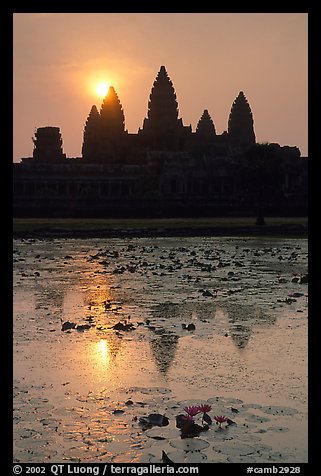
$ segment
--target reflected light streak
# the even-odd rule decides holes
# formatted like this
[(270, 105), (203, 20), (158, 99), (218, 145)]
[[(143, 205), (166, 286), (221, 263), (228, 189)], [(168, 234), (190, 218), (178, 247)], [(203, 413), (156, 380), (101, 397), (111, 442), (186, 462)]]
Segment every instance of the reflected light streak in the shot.
[(101, 339), (98, 343), (97, 341), (96, 347), (97, 361), (99, 361), (100, 362), (102, 367), (105, 367), (109, 365), (110, 361), (110, 351), (109, 346), (107, 340), (103, 339)]

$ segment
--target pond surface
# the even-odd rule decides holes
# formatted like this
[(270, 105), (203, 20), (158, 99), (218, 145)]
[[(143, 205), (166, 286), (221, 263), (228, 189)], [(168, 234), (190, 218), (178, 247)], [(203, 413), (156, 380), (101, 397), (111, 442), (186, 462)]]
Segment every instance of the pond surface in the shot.
[[(177, 238), (154, 238), (15, 240), (13, 292), (14, 318), (14, 456), (15, 462), (162, 462), (163, 450), (173, 462), (277, 462), (302, 463), (307, 461), (307, 389), (308, 247), (306, 239), (181, 237)], [(175, 419), (187, 405), (209, 403), (212, 424), (196, 438), (182, 438)], [(164, 414), (169, 420), (168, 426), (144, 428), (138, 419), (152, 413)], [(214, 415), (224, 415), (236, 423), (218, 428)], [(194, 420), (200, 424), (201, 417), (197, 415)]]

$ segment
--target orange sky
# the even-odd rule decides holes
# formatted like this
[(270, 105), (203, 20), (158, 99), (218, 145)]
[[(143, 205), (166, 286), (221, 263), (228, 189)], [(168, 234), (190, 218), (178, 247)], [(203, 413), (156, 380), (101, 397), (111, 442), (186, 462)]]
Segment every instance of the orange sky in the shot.
[(61, 127), (64, 152), (70, 157), (81, 156), (83, 128), (92, 105), (96, 104), (99, 110), (102, 100), (94, 90), (100, 81), (105, 81), (114, 86), (124, 110), (126, 126), (129, 132), (136, 133), (147, 113), (147, 104), (152, 85), (161, 65), (165, 65), (176, 91), (180, 115), (185, 126), (191, 124), (193, 132), (204, 109), (208, 109), (219, 135), (226, 129), (231, 106), (239, 91), (243, 90), (252, 108), (257, 142), (276, 142), (282, 145), (299, 146), (302, 155), (308, 155), (307, 135), (308, 131), (308, 13), (41, 13), (14, 13), (13, 18), (13, 103), (14, 161), (32, 155), (33, 148), (32, 137), (36, 128), (48, 125)]

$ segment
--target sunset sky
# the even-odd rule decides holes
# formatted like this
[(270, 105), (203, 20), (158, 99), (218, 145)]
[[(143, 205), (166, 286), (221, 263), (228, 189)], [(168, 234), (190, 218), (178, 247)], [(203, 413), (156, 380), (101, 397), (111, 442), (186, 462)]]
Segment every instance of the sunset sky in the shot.
[(97, 85), (102, 82), (114, 86), (124, 110), (126, 130), (135, 134), (146, 116), (148, 99), (153, 83), (161, 65), (165, 66), (175, 89), (179, 106), (179, 114), (185, 126), (191, 124), (193, 132), (204, 109), (208, 109), (219, 135), (226, 129), (231, 105), (240, 91), (244, 91), (252, 109), (257, 142), (276, 142), (282, 145), (299, 146), (302, 155), (308, 155), (308, 14), (304, 13), (13, 13), (13, 117), (14, 161), (32, 155), (33, 147), (32, 138), (36, 128), (49, 125), (61, 127), (64, 152), (70, 157), (81, 156), (84, 123), (93, 104), (100, 108), (102, 101), (97, 92)]

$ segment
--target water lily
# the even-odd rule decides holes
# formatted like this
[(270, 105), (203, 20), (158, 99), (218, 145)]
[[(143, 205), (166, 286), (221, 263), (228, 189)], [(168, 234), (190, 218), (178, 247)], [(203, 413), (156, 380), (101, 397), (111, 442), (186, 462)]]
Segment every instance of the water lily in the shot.
[(200, 411), (201, 412), (206, 413), (210, 411), (211, 411), (212, 407), (211, 405), (207, 404), (202, 404), (198, 406), (198, 407)]
[(229, 420), (226, 417), (222, 415), (223, 416), (214, 416), (214, 418), (219, 425), (219, 428), (221, 428), (221, 424), (226, 422)]
[(200, 407), (195, 405), (190, 406), (184, 407), (184, 411), (189, 415), (192, 417), (197, 415), (197, 414), (201, 413)]
[(205, 422), (210, 425), (212, 424), (212, 420), (210, 416), (209, 416), (207, 412), (211, 411), (212, 407), (211, 405), (207, 404), (202, 404), (200, 405), (199, 406), (199, 411), (203, 413), (202, 418), (202, 422), (204, 425), (204, 421)]
[(183, 415), (182, 418), (184, 420), (187, 422), (190, 422), (194, 421), (193, 418), (193, 416), (192, 416), (188, 414), (189, 415)]

